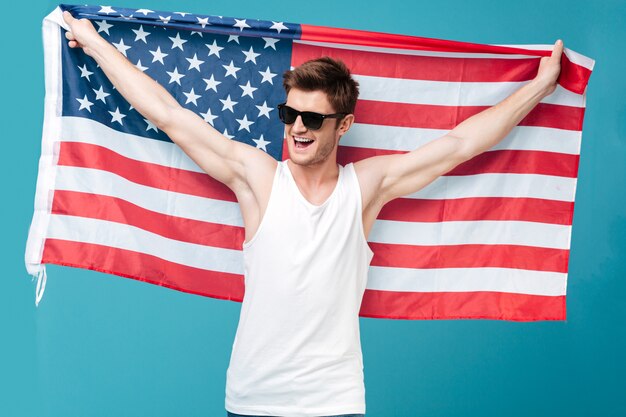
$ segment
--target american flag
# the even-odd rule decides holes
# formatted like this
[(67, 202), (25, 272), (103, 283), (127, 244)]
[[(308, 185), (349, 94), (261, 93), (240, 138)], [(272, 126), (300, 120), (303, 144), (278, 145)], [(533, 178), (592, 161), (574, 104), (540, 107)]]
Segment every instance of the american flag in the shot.
[[(241, 301), (244, 294), (242, 251), (243, 224), (234, 193), (202, 172), (166, 135), (125, 101), (92, 59), (79, 50), (66, 46), (61, 10), (68, 10), (77, 18), (90, 18), (98, 32), (140, 69), (166, 88), (175, 98), (229, 138), (255, 146), (279, 160), (288, 158), (276, 106), (286, 100), (281, 81), (285, 70), (322, 55), (344, 60), (361, 86), (354, 127), (340, 141), (339, 161), (342, 165), (370, 156), (406, 152), (445, 134), (463, 120), (500, 101), (534, 77), (541, 56), (550, 55), (550, 45), (502, 46), (477, 44), (258, 20), (102, 6), (59, 6), (44, 21), (46, 96), (42, 148), (33, 220), (26, 249), (27, 271), (45, 277), (45, 263), (98, 270), (204, 296)], [(586, 89), (594, 61), (571, 50), (565, 50), (558, 89), (535, 108), (498, 146), (450, 171), (419, 192), (390, 202), (381, 212), (368, 239), (374, 254), (360, 314), (365, 317), (416, 319), (484, 318), (527, 321), (564, 319), (569, 250)]]

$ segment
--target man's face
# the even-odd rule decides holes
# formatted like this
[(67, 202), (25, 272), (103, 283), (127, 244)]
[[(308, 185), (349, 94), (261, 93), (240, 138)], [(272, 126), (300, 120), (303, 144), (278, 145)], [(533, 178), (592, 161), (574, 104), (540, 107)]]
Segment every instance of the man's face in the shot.
[[(321, 127), (316, 130), (307, 129), (299, 115), (294, 123), (285, 125), (285, 137), (288, 143), (289, 156), (292, 162), (299, 165), (309, 166), (323, 163), (331, 157), (336, 162), (336, 149), (340, 136), (346, 132), (350, 126), (353, 116), (349, 115), (340, 122), (337, 127), (337, 119), (330, 118), (325, 119)], [(329, 102), (325, 93), (321, 91), (304, 91), (296, 89), (291, 89), (288, 95), (286, 105), (298, 111), (310, 111), (322, 114), (332, 114), (336, 112)]]

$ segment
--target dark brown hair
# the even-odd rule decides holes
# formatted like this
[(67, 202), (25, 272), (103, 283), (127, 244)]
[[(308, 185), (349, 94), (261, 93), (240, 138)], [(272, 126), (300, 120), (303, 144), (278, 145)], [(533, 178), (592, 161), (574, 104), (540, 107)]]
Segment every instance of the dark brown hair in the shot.
[(358, 83), (353, 79), (348, 68), (342, 61), (333, 59), (329, 57), (322, 57), (308, 61), (293, 69), (285, 72), (283, 80), (283, 85), (287, 94), (293, 88), (305, 91), (322, 91), (327, 95), (329, 102), (337, 113), (354, 113), (359, 91)]

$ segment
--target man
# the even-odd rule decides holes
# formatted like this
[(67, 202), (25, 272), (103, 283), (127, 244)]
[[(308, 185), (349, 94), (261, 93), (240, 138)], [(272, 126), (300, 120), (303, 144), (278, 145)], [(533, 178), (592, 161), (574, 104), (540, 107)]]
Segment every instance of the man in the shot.
[(88, 20), (76, 20), (66, 11), (63, 17), (71, 29), (66, 34), (70, 47), (79, 47), (96, 61), (120, 93), (144, 116), (162, 130), (208, 174), (229, 187), (235, 194), (240, 205), (245, 227), (244, 257), (246, 289), (227, 376), (226, 407), (229, 415), (299, 416), (364, 415), (365, 405), (358, 314), (372, 255), (366, 238), (380, 210), (392, 199), (415, 192), (461, 163), (494, 146), (518, 124), (538, 102), (555, 90), (563, 44), (558, 40), (550, 57), (542, 58), (536, 78), (500, 103), (464, 121), (444, 136), (406, 154), (373, 157), (342, 167), (337, 164), (337, 147), (340, 139), (352, 126), (359, 87), (342, 63), (326, 58), (310, 61), (284, 75), (287, 102), (279, 107), (280, 118), (285, 124), (285, 133), (290, 159), (279, 163), (259, 149), (227, 139), (193, 112), (184, 108), (158, 84), (140, 71), (96, 32)]

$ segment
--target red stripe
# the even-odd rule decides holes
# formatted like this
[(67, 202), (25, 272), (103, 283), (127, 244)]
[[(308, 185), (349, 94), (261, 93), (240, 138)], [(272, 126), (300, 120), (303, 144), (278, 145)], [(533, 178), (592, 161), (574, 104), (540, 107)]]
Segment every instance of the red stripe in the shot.
[[(552, 51), (534, 50), (520, 48), (470, 43), (385, 33), (306, 25), (301, 25), (301, 40), (332, 43), (412, 50), (448, 52), (510, 54), (521, 54), (541, 57), (550, 55)], [(592, 71), (571, 61), (564, 53), (561, 60), (562, 69), (558, 82), (564, 87), (578, 94), (583, 94)], [(294, 49), (301, 45), (294, 43)]]
[(567, 273), (569, 256), (569, 250), (515, 245), (480, 245), (476, 244), (458, 245), (421, 246), (375, 243), (370, 242), (369, 245), (374, 252), (374, 256), (371, 265), (385, 267), (430, 269), (441, 268), (482, 268), (491, 267)]
[(519, 82), (533, 79), (537, 72), (540, 58), (513, 59), (499, 58), (454, 58), (434, 56), (422, 56), (385, 53), (342, 49), (302, 44), (294, 44), (292, 52), (292, 66), (298, 66), (307, 61), (322, 56), (327, 56), (342, 60), (350, 69), (353, 74), (381, 77), (420, 80), (444, 81), (453, 82)]
[(76, 142), (61, 142), (58, 165), (70, 166), (97, 169), (111, 172), (135, 183), (164, 190), (210, 198), (235, 202), (236, 198), (233, 192), (221, 183), (204, 173), (190, 171), (132, 159), (121, 155), (105, 147), (92, 144)]
[[(472, 175), (488, 173), (508, 173), (531, 174), (549, 175), (573, 178), (577, 177), (579, 155), (566, 154), (540, 151), (514, 150), (496, 150), (482, 153), (460, 165), (444, 175), (449, 176)], [(344, 165), (371, 157), (383, 155), (404, 154), (406, 151), (386, 150), (379, 149), (339, 146), (337, 154), (337, 160), (339, 164)]]
[[(366, 100), (358, 100), (355, 112), (355, 120), (360, 123), (393, 126), (450, 130), (468, 118), (490, 107), (488, 106), (452, 106), (413, 104)], [(518, 124), (522, 126), (529, 126), (548, 127), (576, 131), (580, 132), (585, 109), (580, 107), (540, 103)]]
[(244, 239), (244, 229), (240, 227), (193, 220), (164, 214), (145, 209), (120, 198), (80, 192), (56, 190), (54, 195), (52, 214), (70, 215), (98, 219), (126, 224), (172, 239), (197, 244), (237, 250), (241, 250)]
[(476, 319), (480, 318), (520, 321), (559, 320), (566, 320), (566, 301), (565, 296), (547, 296), (492, 292), (441, 292), (425, 293), (366, 290), (361, 307), (360, 316), (365, 317), (400, 319)]
[(234, 301), (242, 301), (244, 292), (244, 280), (242, 275), (204, 270), (172, 262), (147, 254), (100, 245), (54, 239), (47, 239), (44, 246), (42, 262), (88, 269), (134, 279), (189, 293)]
[(438, 200), (399, 198), (391, 201), (384, 206), (377, 218), (385, 220), (427, 222), (456, 221), (492, 220), (526, 221), (566, 225), (571, 225), (574, 206), (574, 202), (569, 202), (532, 198), (486, 197), (475, 197), (473, 198), (443, 199)]

